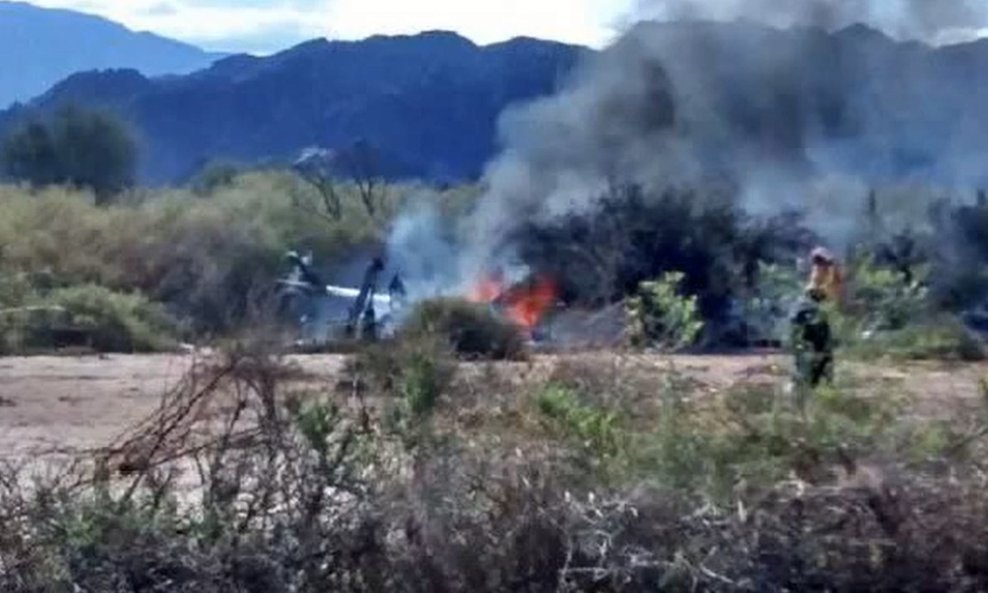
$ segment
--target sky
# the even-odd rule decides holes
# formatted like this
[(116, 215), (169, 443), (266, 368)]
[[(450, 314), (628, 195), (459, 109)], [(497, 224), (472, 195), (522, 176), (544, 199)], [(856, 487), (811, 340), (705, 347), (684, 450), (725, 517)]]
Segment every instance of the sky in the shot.
[(748, 18), (782, 26), (809, 19), (816, 22), (823, 14), (831, 26), (861, 20), (899, 38), (917, 38), (937, 44), (970, 40), (988, 35), (988, 0), (31, 0), (35, 5), (68, 8), (101, 15), (139, 31), (150, 31), (212, 50), (268, 54), (313, 38), (360, 39), (377, 34), (411, 34), (434, 29), (454, 30), (482, 45), (523, 35), (602, 48), (637, 18), (676, 18), (685, 16), (725, 20)]
[(617, 35), (637, 0), (31, 0), (33, 4), (48, 7), (67, 8), (100, 15), (121, 23), (134, 30), (149, 31), (214, 50), (259, 53), (270, 53), (313, 38), (360, 39), (377, 34), (411, 34), (434, 29), (454, 30), (483, 45), (520, 36), (529, 36), (602, 47)]

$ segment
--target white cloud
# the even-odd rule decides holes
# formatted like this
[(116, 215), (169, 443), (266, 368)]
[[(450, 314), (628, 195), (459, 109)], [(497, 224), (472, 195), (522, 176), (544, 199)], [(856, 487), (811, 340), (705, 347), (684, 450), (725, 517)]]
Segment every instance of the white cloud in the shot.
[(391, 0), (336, 0), (329, 6), (331, 35), (344, 38), (358, 38), (377, 33), (390, 34), (411, 33), (428, 29), (450, 29), (458, 31), (479, 43), (491, 43), (519, 36), (531, 36), (596, 46), (601, 46), (614, 36), (618, 19), (635, 4), (627, 0), (420, 0), (411, 1)]
[(455, 30), (479, 43), (490, 43), (522, 35), (600, 46), (615, 35), (617, 22), (635, 5), (633, 0), (238, 0), (33, 0), (37, 5), (75, 9), (104, 16), (137, 30), (145, 30), (198, 44), (208, 48), (242, 51), (270, 52), (300, 41), (321, 36), (342, 39), (355, 39), (377, 34), (409, 34), (432, 29)]

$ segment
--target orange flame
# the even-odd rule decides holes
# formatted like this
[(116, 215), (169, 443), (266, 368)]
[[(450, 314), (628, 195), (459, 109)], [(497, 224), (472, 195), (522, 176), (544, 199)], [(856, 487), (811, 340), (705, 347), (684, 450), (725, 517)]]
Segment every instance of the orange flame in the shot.
[(539, 324), (545, 314), (553, 305), (557, 296), (557, 288), (555, 282), (546, 277), (538, 277), (533, 280), (514, 287), (505, 294), (502, 300), (504, 304), (507, 317), (521, 328), (531, 331)]
[(469, 292), (466, 298), (474, 303), (496, 303), (502, 307), (507, 318), (522, 329), (530, 332), (538, 325), (547, 311), (551, 308), (557, 297), (557, 288), (555, 282), (546, 277), (536, 277), (507, 289), (500, 273), (480, 279)]

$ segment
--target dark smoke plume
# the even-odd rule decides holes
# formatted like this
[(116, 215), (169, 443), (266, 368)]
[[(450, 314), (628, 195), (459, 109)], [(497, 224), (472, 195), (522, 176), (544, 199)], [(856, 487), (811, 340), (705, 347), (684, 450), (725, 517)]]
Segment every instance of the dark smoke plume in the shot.
[(980, 0), (640, 0), (638, 15), (659, 20), (710, 19), (724, 21), (743, 19), (779, 27), (810, 26), (833, 30), (860, 23), (877, 28), (898, 39), (915, 39), (932, 42), (950, 38), (965, 31), (973, 33), (988, 26), (988, 4)]
[[(500, 124), (504, 151), (489, 167), (485, 181), (489, 188), (467, 232), (471, 249), (464, 257), (464, 268), (473, 269), (486, 258), (499, 258), (518, 224), (574, 214), (592, 214), (613, 183), (630, 183), (657, 190), (668, 188), (726, 188), (748, 213), (770, 215), (793, 209), (805, 211), (811, 227), (839, 248), (853, 238), (869, 188), (915, 186), (966, 190), (988, 182), (988, 173), (980, 165), (988, 154), (988, 127), (981, 116), (988, 92), (970, 77), (986, 78), (988, 52), (972, 58), (962, 51), (894, 41), (877, 31), (859, 26), (832, 32), (811, 28), (781, 30), (754, 23), (690, 22), (640, 23), (609, 48), (590, 60), (557, 95), (508, 112)], [(662, 3), (701, 16), (725, 16), (745, 6), (749, 17), (777, 9), (786, 22), (836, 25), (862, 18), (930, 32), (981, 14), (972, 4), (929, 2), (818, 2), (726, 1)]]

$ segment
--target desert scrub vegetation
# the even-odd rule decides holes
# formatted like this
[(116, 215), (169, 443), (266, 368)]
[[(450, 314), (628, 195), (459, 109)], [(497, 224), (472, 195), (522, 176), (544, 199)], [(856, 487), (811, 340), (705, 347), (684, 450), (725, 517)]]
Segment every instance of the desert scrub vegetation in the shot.
[(406, 336), (394, 343), (364, 345), (349, 361), (345, 371), (343, 384), (348, 386), (363, 402), (368, 395), (383, 399), (382, 426), (391, 433), (414, 437), (418, 427), (432, 415), (443, 396), (448, 395), (456, 373), (455, 355), (441, 335), (420, 335), (413, 337)]
[(839, 311), (831, 311), (845, 356), (860, 359), (979, 361), (985, 358), (984, 342), (950, 312), (938, 308), (930, 292), (929, 267), (918, 267), (907, 275), (896, 269), (877, 265), (873, 258), (866, 256), (852, 262), (850, 267), (849, 292), (845, 306)]
[(15, 303), (9, 306), (46, 304), (48, 291), (95, 284), (119, 294), (137, 295), (165, 308), (191, 338), (204, 339), (221, 336), (241, 327), (250, 316), (258, 312), (274, 280), (284, 272), (284, 254), (292, 248), (319, 254), (319, 264), (332, 265), (339, 262), (340, 255), (380, 240), (389, 215), (399, 207), (403, 194), (398, 188), (380, 188), (382, 204), (378, 218), (369, 217), (350, 188), (341, 186), (345, 216), (335, 223), (311, 215), (308, 205), (318, 201), (312, 190), (290, 174), (274, 172), (241, 173), (204, 193), (184, 189), (134, 190), (119, 194), (112, 203), (98, 205), (91, 193), (57, 187), (36, 190), (15, 186), (0, 186), (0, 275), (26, 284), (32, 302)]
[(150, 352), (174, 348), (181, 333), (179, 326), (168, 316), (163, 307), (150, 301), (140, 293), (120, 293), (95, 285), (82, 285), (44, 289), (37, 288), (26, 274), (0, 274), (0, 354), (43, 352), (67, 347), (109, 352)]
[[(340, 385), (294, 392), (290, 386), (298, 371), (265, 354), (243, 349), (195, 368), (146, 421), (56, 480), (32, 482), (8, 466), (0, 475), (0, 588), (6, 591), (486, 591), (979, 591), (988, 586), (988, 496), (984, 481), (982, 439), (988, 415), (958, 431), (901, 413), (899, 401), (869, 385), (846, 385), (816, 394), (804, 415), (792, 408), (782, 387), (770, 381), (728, 393), (708, 394), (671, 368), (661, 373), (623, 361), (592, 373), (596, 362), (558, 366), (548, 377), (519, 382), (460, 372), (437, 384), (413, 354), (382, 368), (354, 366)], [(448, 395), (385, 431), (381, 402), (416, 396), (406, 385), (428, 385)], [(429, 360), (450, 366), (451, 355), (432, 354)], [(454, 397), (464, 389), (478, 397)], [(387, 384), (378, 375), (395, 374)]]
[(669, 351), (677, 351), (694, 345), (702, 331), (704, 324), (700, 316), (696, 296), (685, 296), (681, 294), (681, 287), (686, 276), (679, 272), (668, 272), (657, 280), (644, 282), (640, 284), (637, 294), (628, 299), (626, 307), (626, 314), (628, 321), (628, 338), (632, 346), (639, 348), (653, 347)]
[(118, 293), (96, 285), (82, 285), (51, 290), (45, 296), (24, 301), (32, 304), (0, 310), (0, 353), (46, 352), (61, 347), (85, 348), (96, 351), (128, 353), (164, 351), (175, 347), (180, 333), (178, 326), (169, 318), (161, 306), (151, 302), (139, 294)]
[(451, 350), (463, 358), (475, 360), (518, 360), (526, 358), (528, 353), (522, 332), (518, 327), (494, 313), (489, 305), (474, 303), (455, 298), (440, 298), (421, 302), (411, 311), (401, 330), (401, 338), (409, 340), (438, 340), (448, 345)]

